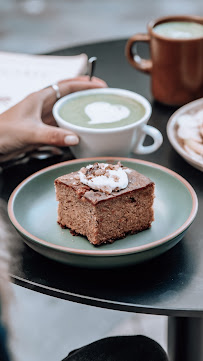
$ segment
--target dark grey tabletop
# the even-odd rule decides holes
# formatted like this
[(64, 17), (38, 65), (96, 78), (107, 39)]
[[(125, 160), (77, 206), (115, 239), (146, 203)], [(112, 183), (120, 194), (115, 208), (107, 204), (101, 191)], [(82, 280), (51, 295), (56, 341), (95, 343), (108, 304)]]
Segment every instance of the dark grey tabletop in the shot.
[[(175, 151), (171, 146), (166, 135), (166, 125), (169, 118), (176, 109), (171, 107), (162, 105), (154, 101), (150, 93), (150, 78), (146, 75), (142, 74), (131, 68), (124, 56), (125, 39), (81, 46), (58, 51), (52, 54), (61, 55), (74, 55), (84, 52), (90, 57), (95, 55), (98, 59), (96, 75), (106, 80), (109, 86), (127, 89), (140, 93), (151, 102), (153, 109), (149, 124), (153, 125), (161, 131), (164, 138), (164, 142), (160, 149), (153, 154), (136, 157), (165, 166), (182, 175), (193, 187), (197, 194), (199, 202), (199, 210), (196, 218), (183, 239), (169, 251), (153, 260), (130, 268), (107, 270), (93, 270), (73, 268), (45, 258), (25, 245), (22, 252), (22, 265), (17, 268), (12, 276), (14, 281), (18, 284), (36, 291), (64, 299), (97, 306), (120, 310), (177, 316), (203, 316), (203, 229), (202, 225), (203, 205), (203, 174), (185, 162)], [(8, 169), (1, 174), (0, 181), (1, 197), (7, 200), (15, 187), (25, 178), (36, 171), (54, 163), (73, 158), (68, 150), (64, 156), (47, 160), (32, 160), (25, 166), (21, 165)], [(147, 49), (143, 46), (140, 50), (146, 55)]]

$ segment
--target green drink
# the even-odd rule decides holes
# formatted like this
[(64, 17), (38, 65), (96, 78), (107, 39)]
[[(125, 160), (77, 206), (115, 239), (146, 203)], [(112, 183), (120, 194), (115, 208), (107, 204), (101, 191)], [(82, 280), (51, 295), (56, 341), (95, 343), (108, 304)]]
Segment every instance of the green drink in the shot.
[(61, 107), (59, 111), (59, 115), (66, 121), (74, 125), (87, 128), (100, 129), (104, 129), (117, 128), (129, 125), (138, 121), (145, 115), (146, 111), (144, 106), (138, 101), (132, 98), (126, 96), (122, 96), (114, 94), (91, 94), (83, 96), (79, 96), (66, 101)]
[(170, 22), (164, 22), (157, 25), (153, 28), (153, 31), (159, 35), (164, 37), (176, 39), (192, 39), (196, 38), (203, 37), (203, 27), (200, 23), (192, 22), (176, 21), (172, 21)]

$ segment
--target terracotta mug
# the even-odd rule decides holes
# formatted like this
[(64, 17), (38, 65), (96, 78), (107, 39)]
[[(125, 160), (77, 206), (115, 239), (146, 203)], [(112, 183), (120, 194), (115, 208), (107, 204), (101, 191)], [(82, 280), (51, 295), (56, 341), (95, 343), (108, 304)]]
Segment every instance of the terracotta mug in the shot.
[[(203, 17), (191, 16), (168, 16), (152, 21), (148, 24), (148, 34), (136, 34), (128, 39), (125, 50), (127, 58), (130, 64), (138, 70), (147, 73), (151, 74), (151, 83), (152, 93), (155, 99), (163, 103), (170, 105), (182, 105), (199, 98), (203, 97), (203, 35), (191, 38), (174, 38), (159, 34), (154, 31), (156, 25), (168, 22), (194, 22), (203, 25)], [(151, 59), (144, 59), (140, 57), (136, 49), (137, 42), (149, 42)], [(132, 51), (135, 44), (135, 52)]]

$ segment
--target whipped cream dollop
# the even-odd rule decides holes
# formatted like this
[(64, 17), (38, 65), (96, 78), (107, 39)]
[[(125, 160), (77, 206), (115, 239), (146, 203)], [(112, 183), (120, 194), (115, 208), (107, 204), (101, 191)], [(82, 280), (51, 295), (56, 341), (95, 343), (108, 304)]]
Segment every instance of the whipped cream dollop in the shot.
[(119, 163), (115, 165), (110, 164), (106, 163), (96, 163), (93, 165), (89, 165), (86, 167), (81, 168), (78, 174), (80, 178), (80, 182), (86, 185), (93, 189), (109, 194), (114, 191), (118, 191), (124, 189), (128, 186), (128, 177), (127, 173), (130, 173), (131, 170), (129, 168), (125, 168)]

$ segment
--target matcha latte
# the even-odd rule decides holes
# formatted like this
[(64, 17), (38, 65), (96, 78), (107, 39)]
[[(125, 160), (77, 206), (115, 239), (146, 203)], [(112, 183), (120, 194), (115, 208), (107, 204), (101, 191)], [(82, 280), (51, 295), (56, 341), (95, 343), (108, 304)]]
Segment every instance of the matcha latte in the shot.
[(167, 22), (161, 23), (155, 26), (153, 29), (154, 32), (162, 36), (175, 39), (192, 39), (196, 38), (203, 37), (203, 25), (199, 23), (183, 21), (170, 21), (172, 22)]
[(61, 118), (70, 123), (74, 125), (87, 128), (100, 129), (104, 129), (117, 128), (129, 125), (138, 121), (145, 115), (146, 111), (144, 106), (138, 101), (132, 98), (126, 96), (122, 96), (114, 94), (91, 94), (80, 96), (68, 100), (59, 108), (59, 114)]

